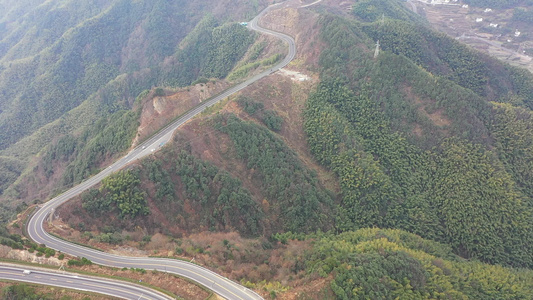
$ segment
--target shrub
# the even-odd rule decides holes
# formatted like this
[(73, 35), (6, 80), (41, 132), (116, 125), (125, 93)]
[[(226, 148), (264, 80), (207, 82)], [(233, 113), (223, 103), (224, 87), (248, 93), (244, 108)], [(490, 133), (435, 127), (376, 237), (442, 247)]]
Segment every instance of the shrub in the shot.
[(270, 130), (277, 131), (281, 130), (281, 127), (283, 123), (283, 120), (275, 111), (269, 110), (264, 113), (262, 121)]
[(82, 257), (81, 260), (79, 260), (73, 259), (68, 261), (68, 265), (71, 266), (77, 266), (92, 265), (92, 261), (91, 261), (84, 257)]
[(165, 93), (163, 88), (156, 88), (154, 93), (154, 97), (155, 96), (159, 97), (164, 96)]

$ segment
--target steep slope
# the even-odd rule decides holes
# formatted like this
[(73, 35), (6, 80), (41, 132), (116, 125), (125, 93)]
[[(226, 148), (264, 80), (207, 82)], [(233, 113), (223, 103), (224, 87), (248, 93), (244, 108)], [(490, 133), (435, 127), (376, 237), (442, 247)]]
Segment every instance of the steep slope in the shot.
[[(311, 232), (331, 229), (333, 198), (318, 182), (315, 174), (305, 167), (294, 152), (276, 135), (256, 124), (243, 121), (231, 113), (217, 118), (202, 125), (196, 122), (185, 127), (172, 143), (165, 146), (164, 151), (151, 159), (147, 159), (139, 166), (115, 179), (125, 183), (119, 189), (128, 194), (141, 196), (128, 197), (127, 205), (113, 195), (115, 189), (104, 182), (99, 190), (94, 189), (83, 194), (80, 202), (66, 205), (63, 220), (75, 228), (81, 221), (86, 228), (96, 229), (102, 222), (112, 227), (133, 230), (140, 225), (151, 233), (160, 231), (177, 236), (208, 230), (215, 231), (237, 231), (246, 236), (270, 235), (276, 232), (285, 231)], [(194, 132), (208, 132), (196, 139)], [(206, 156), (211, 162), (198, 158)], [(75, 211), (72, 215), (67, 211)], [(266, 114), (272, 116), (273, 112)]]
[[(117, 216), (121, 213), (117, 203), (105, 200), (107, 191), (87, 193), (80, 202), (66, 205), (61, 218), (76, 229), (79, 223), (84, 223), (83, 229), (96, 229), (95, 225), (106, 221), (112, 227), (133, 230), (137, 225), (149, 232), (163, 232), (178, 236), (206, 230), (226, 231), (235, 230), (246, 235), (269, 235), (275, 232), (288, 230), (305, 232), (332, 229), (333, 197), (317, 179), (324, 180), (324, 171), (317, 166), (305, 167), (313, 159), (305, 152), (305, 140), (301, 118), (302, 102), (312, 86), (302, 83), (293, 83), (281, 74), (248, 88), (252, 95), (240, 97), (237, 102), (224, 107), (223, 119), (196, 121), (184, 126), (173, 143), (164, 146), (162, 154), (156, 154), (158, 161), (148, 161), (140, 166), (137, 172), (141, 182), (138, 187), (145, 192), (146, 205), (151, 209), (148, 216)], [(190, 92), (180, 91), (174, 96), (168, 91), (169, 96), (161, 97), (148, 94), (143, 106), (149, 115), (143, 116), (143, 120), (150, 120), (152, 115), (158, 115), (159, 105), (172, 107), (171, 101), (191, 101), (183, 96), (197, 96), (193, 89), (209, 89), (213, 86), (210, 82), (193, 87)], [(275, 134), (253, 123), (262, 124), (282, 135)], [(300, 147), (295, 154), (286, 144)], [(258, 59), (271, 56), (268, 51), (264, 55), (261, 50)], [(250, 118), (257, 119), (255, 123), (241, 122)], [(229, 211), (239, 211), (243, 214), (232, 215)], [(294, 100), (299, 102), (296, 107), (291, 106)], [(229, 199), (224, 200), (224, 194), (230, 195)], [(282, 98), (277, 90), (283, 90)], [(300, 29), (308, 27), (304, 23)], [(268, 151), (262, 151), (264, 147), (268, 147)]]
[[(501, 107), (488, 101), (495, 100), (522, 105), (527, 120), (530, 113), (532, 76), (526, 72), (506, 65), (461, 46), (451, 38), (400, 20), (371, 23), (350, 21), (331, 16), (323, 17), (323, 38), (330, 46), (321, 56), (323, 82), (307, 103), (306, 124), (311, 150), (319, 161), (336, 172), (341, 182), (343, 215), (336, 228), (343, 230), (372, 226), (401, 228), (451, 245), (456, 253), (466, 258), (474, 257), (489, 262), (531, 268), (533, 249), (530, 245), (533, 234), (530, 190), (524, 188), (524, 175), (518, 175), (513, 160), (499, 160), (497, 156), (528, 157), (527, 150), (521, 153), (500, 151), (495, 146), (502, 143), (502, 137), (493, 126), (505, 127), (517, 121), (511, 114), (504, 122)], [(373, 60), (370, 46), (374, 37), (380, 39), (385, 50)], [(520, 147), (529, 147), (519, 140), (529, 134), (526, 123), (521, 123), (524, 129), (515, 136), (506, 136)], [(426, 36), (422, 47), (417, 47), (418, 39), (413, 37), (421, 32)]]

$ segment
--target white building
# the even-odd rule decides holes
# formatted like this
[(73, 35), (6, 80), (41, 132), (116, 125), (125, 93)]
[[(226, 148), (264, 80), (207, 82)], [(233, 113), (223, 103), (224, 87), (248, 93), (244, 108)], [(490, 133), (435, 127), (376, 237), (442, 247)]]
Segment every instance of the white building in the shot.
[(483, 18), (476, 18), (476, 22), (478, 23), (483, 21)]

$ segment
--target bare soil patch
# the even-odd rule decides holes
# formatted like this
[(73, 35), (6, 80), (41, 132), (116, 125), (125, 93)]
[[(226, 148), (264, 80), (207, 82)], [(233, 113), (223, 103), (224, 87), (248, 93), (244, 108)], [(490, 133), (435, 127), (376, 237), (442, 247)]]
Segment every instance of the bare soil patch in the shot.
[[(266, 298), (270, 297), (270, 292), (274, 290), (280, 299), (323, 299), (323, 295), (317, 292), (328, 293), (330, 278), (322, 278), (315, 274), (311, 275), (296, 266), (303, 266), (303, 262), (311, 248), (311, 241), (303, 241), (291, 240), (286, 244), (272, 243), (266, 238), (245, 239), (236, 232), (200, 232), (177, 239), (161, 235), (153, 235), (151, 242), (143, 246), (143, 251), (136, 250), (142, 246), (131, 241), (121, 245), (97, 244), (100, 248), (112, 253), (123, 255), (136, 255), (140, 254), (188, 260), (195, 262), (235, 281), (240, 282), (259, 293)], [(131, 270), (109, 268), (94, 265), (75, 268), (89, 272), (140, 280), (154, 286), (160, 287), (186, 299), (205, 299), (208, 293), (187, 281), (165, 273), (161, 270), (156, 272), (150, 271), (142, 272)], [(72, 229), (71, 238), (83, 236), (81, 232)], [(54, 224), (55, 229), (59, 225), (68, 226), (56, 220)], [(49, 260), (41, 263), (50, 264)], [(4, 251), (0, 247), (0, 254)]]
[(311, 80), (294, 82), (289, 78), (287, 79), (281, 72), (258, 82), (256, 88), (248, 94), (255, 100), (264, 104), (266, 109), (271, 109), (275, 111), (283, 118), (284, 122), (282, 128), (279, 134), (286, 144), (297, 153), (300, 160), (308, 167), (316, 171), (320, 182), (330, 190), (338, 192), (339, 188), (335, 179), (335, 175), (317, 163), (309, 151), (306, 135), (304, 131), (304, 126), (303, 111), (305, 107), (305, 103), (310, 94), (318, 82), (318, 74), (313, 73), (306, 71), (308, 75), (304, 75)]
[(295, 39), (297, 50), (297, 56), (289, 66), (293, 69), (316, 69), (318, 66), (318, 59), (322, 49), (325, 45), (320, 41), (319, 37), (320, 27), (317, 22), (319, 15), (311, 10), (303, 8), (298, 8), (301, 4), (297, 1), (291, 1), (283, 7), (279, 9), (273, 10), (263, 17), (261, 21), (261, 26), (277, 31), (285, 33), (291, 36)]
[[(422, 100), (419, 96), (414, 94), (411, 87), (405, 87), (403, 92), (407, 95), (408, 99), (411, 99), (414, 103), (418, 105), (418, 111), (423, 115), (427, 117), (437, 126), (444, 128), (450, 125), (451, 121), (445, 116), (444, 109), (439, 109), (432, 111), (428, 109), (429, 105), (436, 102), (433, 100)], [(417, 127), (420, 131), (420, 127)], [(415, 127), (415, 131), (417, 130)]]
[(201, 83), (174, 91), (166, 91), (164, 96), (156, 96), (154, 90), (142, 100), (142, 110), (138, 132), (134, 145), (148, 137), (178, 116), (186, 112), (205, 100), (221, 92), (229, 87), (229, 83), (225, 81), (210, 81), (206, 83)]

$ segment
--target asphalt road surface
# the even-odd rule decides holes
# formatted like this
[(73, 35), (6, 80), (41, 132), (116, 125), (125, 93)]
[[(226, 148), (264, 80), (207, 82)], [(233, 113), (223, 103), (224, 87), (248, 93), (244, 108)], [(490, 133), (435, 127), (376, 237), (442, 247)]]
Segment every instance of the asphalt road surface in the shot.
[(168, 300), (173, 298), (169, 296), (145, 287), (125, 282), (86, 276), (70, 273), (62, 273), (40, 269), (35, 269), (19, 266), (1, 264), (0, 267), (0, 279), (4, 279), (66, 288), (77, 290), (94, 292), (119, 298), (140, 300), (142, 299), (149, 300)]
[(178, 260), (141, 257), (128, 257), (114, 255), (73, 244), (49, 235), (43, 228), (43, 223), (56, 208), (70, 199), (97, 184), (104, 178), (116, 171), (121, 169), (131, 162), (151, 154), (156, 151), (169, 140), (176, 129), (203, 111), (208, 107), (243, 89), (253, 83), (287, 65), (296, 56), (296, 48), (294, 40), (290, 36), (263, 28), (258, 25), (258, 21), (265, 13), (282, 3), (279, 3), (268, 7), (249, 23), (249, 29), (280, 38), (288, 44), (289, 50), (284, 60), (275, 66), (241, 83), (202, 103), (182, 116), (149, 139), (131, 151), (127, 155), (96, 175), (42, 205), (34, 214), (28, 222), (27, 229), (30, 238), (38, 243), (68, 254), (89, 259), (94, 263), (114, 267), (143, 268), (148, 270), (155, 269), (175, 274), (189, 279), (211, 290), (222, 297), (228, 299), (262, 299), (258, 294), (232, 281), (198, 265)]

